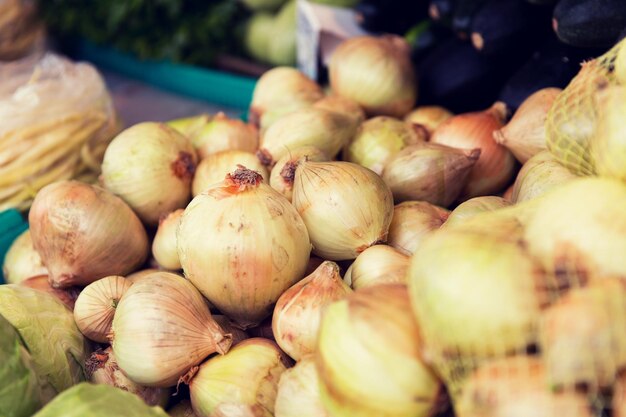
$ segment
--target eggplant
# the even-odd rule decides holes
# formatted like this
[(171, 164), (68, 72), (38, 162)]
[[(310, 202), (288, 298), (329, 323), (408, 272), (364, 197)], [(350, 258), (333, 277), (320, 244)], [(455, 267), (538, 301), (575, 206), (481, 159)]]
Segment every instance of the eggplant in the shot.
[(620, 34), (626, 27), (626, 0), (560, 0), (555, 7), (553, 13), (553, 28), (560, 40), (570, 45), (580, 47), (610, 47), (616, 42)]
[(453, 34), (449, 29), (441, 25), (435, 23), (431, 21), (428, 25), (415, 36), (411, 38), (410, 47), (411, 45), (411, 61), (417, 66), (420, 60), (432, 50), (433, 48), (451, 38), (452, 38)]
[(523, 0), (488, 0), (474, 16), (471, 28), (471, 39), (475, 48), (482, 53), (488, 55), (500, 55), (508, 52), (512, 49), (531, 51), (535, 48), (540, 40), (548, 36), (550, 32), (550, 11), (544, 8), (531, 5)]
[(436, 22), (448, 23), (451, 22), (452, 17), (455, 5), (456, 0), (431, 0), (429, 6), (428, 12), (431, 19)]
[(507, 81), (499, 95), (499, 100), (504, 101), (513, 113), (528, 96), (540, 89), (550, 87), (565, 88), (574, 76), (579, 72), (581, 63), (594, 58), (604, 53), (604, 49), (575, 48), (560, 42), (554, 35), (546, 44), (536, 51), (526, 63)]
[(475, 13), (482, 7), (486, 0), (457, 0), (452, 19), (452, 30), (462, 39), (467, 39)]
[(408, 2), (403, 2), (399, 0), (361, 0), (354, 8), (358, 25), (368, 32), (379, 33), (390, 33), (402, 35), (412, 27), (417, 22), (427, 17), (428, 8), (428, 4), (426, 0), (420, 0)]

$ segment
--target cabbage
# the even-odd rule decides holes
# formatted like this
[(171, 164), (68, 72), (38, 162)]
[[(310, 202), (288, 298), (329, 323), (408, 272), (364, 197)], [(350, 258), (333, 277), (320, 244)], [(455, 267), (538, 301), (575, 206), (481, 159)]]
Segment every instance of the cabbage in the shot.
[(48, 384), (44, 396), (48, 399), (81, 381), (85, 379), (83, 368), (87, 352), (85, 339), (76, 326), (74, 320), (72, 312), (68, 309), (55, 297), (47, 293), (13, 284), (0, 285), (0, 314), (16, 329), (32, 359), (33, 367), (39, 378)]
[(0, 316), (0, 416), (7, 417), (29, 417), (40, 408), (43, 402), (42, 393), (32, 363), (30, 355), (23, 346), (16, 331), (4, 317)]
[(83, 382), (65, 391), (32, 417), (102, 417), (121, 416), (144, 417), (169, 417), (161, 407), (151, 407), (147, 405), (136, 395), (108, 385), (96, 385)]

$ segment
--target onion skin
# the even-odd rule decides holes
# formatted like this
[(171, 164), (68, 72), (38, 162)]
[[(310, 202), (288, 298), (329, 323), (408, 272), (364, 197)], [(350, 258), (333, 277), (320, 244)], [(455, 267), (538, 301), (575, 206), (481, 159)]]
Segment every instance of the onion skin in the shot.
[(440, 227), (447, 219), (450, 214), (450, 211), (423, 201), (406, 201), (395, 206), (391, 223), (389, 229), (388, 240), (388, 244), (400, 252), (409, 256), (413, 254), (419, 247), (424, 238), (429, 234)]
[(368, 247), (386, 240), (389, 226), (393, 212), (393, 198), (390, 190), (380, 177), (373, 172), (356, 164), (345, 162), (321, 162), (301, 161), (296, 170), (292, 203), (302, 217), (310, 235), (314, 253), (326, 260), (345, 260), (354, 259)]
[(190, 400), (185, 399), (172, 408), (167, 411), (170, 417), (199, 417), (193, 410)]
[(425, 128), (430, 136), (431, 134), (445, 121), (454, 116), (454, 114), (443, 107), (437, 106), (419, 106), (404, 117), (405, 122), (419, 125)]
[(598, 174), (603, 177), (615, 178), (626, 181), (625, 157), (626, 147), (626, 136), (623, 125), (626, 114), (626, 86), (620, 85), (618, 86), (611, 86), (600, 89), (596, 95), (597, 117), (596, 130), (591, 142), (591, 156)]
[(473, 149), (477, 148), (481, 150), (480, 157), (472, 169), (469, 175), (467, 184), (461, 194), (463, 199), (484, 195), (496, 194), (507, 185), (515, 173), (516, 161), (512, 153), (504, 147), (496, 143), (493, 137), (493, 132), (503, 127), (506, 110), (504, 103), (498, 102), (485, 111), (474, 112), (457, 115), (447, 120), (436, 129), (431, 138), (431, 142), (463, 149)]
[(141, 385), (157, 387), (169, 387), (175, 385), (182, 376), (201, 361), (214, 352), (225, 354), (231, 346), (231, 339), (213, 319), (201, 295), (189, 281), (177, 275), (166, 272), (157, 272), (135, 282), (120, 301), (116, 310), (112, 326), (112, 347), (120, 368), (132, 380)]
[(159, 265), (165, 269), (172, 270), (177, 270), (182, 269), (178, 255), (177, 248), (176, 232), (181, 219), (184, 209), (179, 209), (169, 214), (159, 221), (159, 226), (153, 241), (152, 248), (152, 252), (153, 256)]
[(260, 163), (256, 156), (252, 153), (243, 151), (234, 150), (215, 153), (202, 160), (198, 166), (192, 184), (192, 194), (194, 197), (216, 184), (222, 181), (228, 173), (233, 172), (240, 164), (259, 173), (263, 178), (263, 180), (267, 183), (269, 179), (269, 173), (265, 166)]
[(333, 92), (341, 96), (349, 98), (357, 102), (369, 116), (385, 115), (400, 118), (409, 112), (415, 104), (417, 93), (417, 86), (413, 69), (409, 56), (409, 46), (401, 37), (390, 35), (380, 37), (364, 36), (351, 38), (341, 43), (334, 51), (329, 64), (329, 74), (330, 84)]
[(453, 203), (460, 194), (481, 154), (479, 149), (469, 150), (456, 149), (447, 146), (430, 143), (425, 143), (407, 147), (394, 156), (386, 165), (382, 174), (383, 179), (389, 186), (397, 203), (408, 200), (419, 200), (445, 207)]
[(536, 358), (525, 356), (516, 356), (486, 363), (471, 375), (465, 385), (459, 400), (455, 405), (456, 415), (460, 417), (483, 417), (520, 416), (547, 417), (561, 416), (576, 417), (593, 417), (585, 396), (573, 391), (567, 391), (563, 393), (556, 393), (550, 390), (546, 382), (545, 371), (540, 360)]
[(145, 260), (149, 251), (147, 234), (138, 217), (120, 198), (101, 188), (75, 181), (61, 181), (47, 186), (40, 190), (34, 201), (29, 214), (30, 229), (34, 246), (48, 270), (51, 285), (56, 288), (63, 288), (75, 285), (84, 286), (102, 277), (112, 275), (125, 275), (138, 268)]
[(338, 112), (352, 117), (357, 125), (359, 125), (366, 119), (365, 113), (356, 101), (336, 95), (329, 95), (315, 102), (313, 107)]
[(78, 328), (86, 337), (94, 341), (107, 344), (116, 307), (122, 297), (133, 283), (120, 276), (111, 276), (105, 277), (92, 283), (85, 287), (76, 300), (74, 311), (74, 318)]
[(612, 413), (612, 417), (626, 417), (626, 374), (623, 372), (621, 372), (617, 379), (613, 389), (613, 396), (611, 405)]
[(558, 88), (545, 88), (537, 91), (524, 100), (510, 121), (501, 129), (494, 131), (493, 137), (497, 143), (506, 147), (511, 151), (518, 161), (523, 164), (533, 156), (547, 149), (545, 125), (548, 113), (556, 97), (562, 90)]
[(126, 129), (111, 141), (104, 155), (101, 179), (106, 188), (126, 201), (147, 225), (157, 225), (160, 218), (170, 212), (183, 207), (189, 202), (191, 195), (191, 183), (197, 163), (196, 153), (190, 140), (172, 128), (162, 123), (144, 122)]
[(233, 416), (258, 417), (272, 417), (274, 413), (274, 407), (278, 383), (281, 376), (286, 369), (286, 362), (282, 353), (276, 344), (266, 339), (252, 338), (241, 343), (223, 356), (214, 357), (203, 363), (189, 384), (191, 403), (196, 414), (203, 417), (208, 416), (224, 417)]
[(544, 194), (550, 190), (578, 177), (562, 165), (547, 151), (543, 151), (533, 156), (524, 164), (517, 177), (512, 189), (511, 200), (514, 203), (518, 203), (536, 198)]
[(297, 362), (295, 366), (285, 371), (282, 375), (279, 382), (275, 406), (275, 417), (331, 417), (324, 408), (321, 402), (320, 395), (318, 387), (319, 383), (319, 378), (315, 364), (314, 355), (308, 355)]
[(231, 334), (232, 346), (234, 346), (245, 340), (249, 339), (250, 337), (246, 332), (240, 329), (233, 324), (226, 316), (222, 315), (213, 315), (213, 318), (219, 326), (223, 329), (226, 334)]
[(58, 289), (51, 286), (47, 275), (40, 275), (28, 278), (20, 282), (19, 285), (28, 287), (50, 293), (57, 298), (71, 310), (73, 310), (75, 305), (76, 300), (79, 294), (80, 290), (76, 288), (72, 288)]
[(284, 292), (278, 300), (273, 314), (272, 327), (273, 333), (279, 346), (292, 358), (297, 361), (307, 354), (313, 353), (316, 343), (322, 311), (325, 307), (333, 302), (343, 298), (352, 292), (348, 286), (343, 282), (339, 272), (339, 268), (334, 262), (326, 261), (313, 272)]
[(411, 417), (430, 416), (438, 399), (440, 387), (439, 381), (422, 359), (419, 329), (410, 311), (409, 299), (405, 285), (388, 284), (356, 291), (347, 298), (329, 305), (323, 315), (315, 358), (320, 380), (320, 390), (322, 403), (330, 415), (337, 417), (364, 417), (368, 416), (391, 417)]
[(147, 268), (149, 269), (144, 269), (133, 273), (128, 275), (126, 278), (128, 280), (132, 283), (134, 283), (143, 278), (155, 272), (159, 272), (161, 270), (154, 268)]
[(375, 245), (368, 248), (359, 255), (350, 267), (350, 273), (349, 277), (351, 287), (355, 290), (383, 284), (396, 284), (394, 283), (407, 284), (406, 274), (409, 264), (409, 257), (403, 254), (391, 247), (386, 245)]
[(287, 198), (291, 203), (293, 194), (293, 184), (295, 177), (295, 172), (298, 162), (301, 158), (306, 157), (308, 161), (319, 162), (329, 161), (329, 158), (322, 151), (315, 147), (311, 146), (305, 146), (296, 149), (279, 159), (275, 166), (272, 168), (269, 181), (270, 186)]
[(292, 205), (280, 194), (262, 181), (262, 177), (257, 173), (242, 167), (227, 176), (225, 180), (195, 197), (186, 209), (178, 231), (178, 251), (185, 274), (211, 303), (243, 329), (254, 326), (271, 314), (273, 305), (285, 290), (302, 278), (308, 262), (311, 246), (305, 223)]
[(510, 206), (511, 202), (501, 197), (493, 196), (484, 196), (470, 199), (462, 203), (453, 210), (449, 215), (444, 225), (445, 228), (455, 225), (459, 225), (464, 223), (469, 219), (479, 214), (505, 208)]
[(231, 119), (220, 112), (209, 121), (192, 134), (188, 135), (201, 160), (212, 154), (225, 151), (237, 150), (251, 153), (255, 152), (258, 147), (259, 139), (259, 134), (258, 130), (254, 125), (246, 123), (238, 119)]
[(18, 237), (14, 241), (9, 248), (5, 256), (3, 266), (3, 275), (6, 282), (15, 284), (19, 283), (28, 278), (47, 274), (47, 269), (43, 264), (41, 258), (33, 246), (30, 230), (26, 230)]

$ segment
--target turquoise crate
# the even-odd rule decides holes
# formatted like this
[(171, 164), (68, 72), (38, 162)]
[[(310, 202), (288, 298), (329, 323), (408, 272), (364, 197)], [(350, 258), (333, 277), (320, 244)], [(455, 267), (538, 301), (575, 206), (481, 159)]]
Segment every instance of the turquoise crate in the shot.
[[(0, 212), (0, 265), (3, 264), (6, 253), (15, 239), (28, 228), (28, 224), (18, 211), (14, 210), (9, 210)], [(0, 270), (0, 284), (4, 284), (4, 279), (1, 267)]]

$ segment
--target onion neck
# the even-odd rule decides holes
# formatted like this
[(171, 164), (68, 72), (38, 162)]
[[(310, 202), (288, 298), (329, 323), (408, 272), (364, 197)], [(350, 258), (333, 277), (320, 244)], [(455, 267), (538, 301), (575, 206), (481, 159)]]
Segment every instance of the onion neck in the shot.
[(233, 193), (239, 192), (258, 187), (262, 183), (263, 179), (262, 175), (257, 172), (247, 168), (242, 165), (238, 165), (238, 169), (226, 176), (225, 183), (226, 187)]

